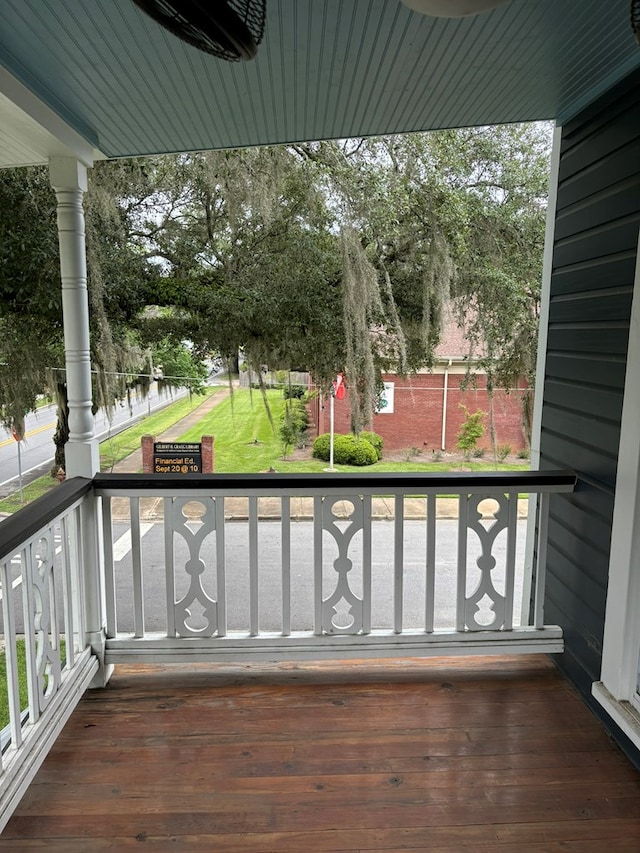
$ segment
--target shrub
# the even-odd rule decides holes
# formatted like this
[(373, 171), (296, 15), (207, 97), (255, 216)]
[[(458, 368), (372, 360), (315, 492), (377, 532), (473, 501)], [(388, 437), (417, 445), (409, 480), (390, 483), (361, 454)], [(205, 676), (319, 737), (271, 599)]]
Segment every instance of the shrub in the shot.
[(279, 431), (280, 437), (283, 447), (283, 455), (286, 456), (290, 449), (295, 446), (301, 446), (304, 442), (309, 424), (309, 418), (304, 401), (297, 399), (293, 399), (288, 401), (282, 414)]
[(485, 454), (485, 448), (480, 448), (476, 447), (472, 452), (473, 457), (476, 458), (483, 458)]
[(364, 431), (360, 433), (360, 438), (369, 442), (374, 448), (376, 452), (378, 460), (382, 458), (383, 444), (383, 440), (381, 436), (374, 432)]
[(303, 399), (305, 395), (306, 391), (305, 387), (301, 385), (286, 385), (283, 390), (283, 395), (285, 400), (290, 399)]
[(329, 461), (330, 451), (330, 433), (326, 433), (318, 436), (313, 443), (312, 452), (312, 457), (325, 461)]
[(475, 448), (479, 439), (484, 433), (484, 426), (482, 422), (486, 414), (483, 410), (478, 410), (472, 414), (465, 405), (459, 404), (465, 414), (465, 419), (457, 435), (457, 447), (464, 452), (464, 457), (468, 459), (470, 454)]
[(365, 439), (361, 438), (357, 438), (353, 435), (339, 435), (334, 437), (334, 462), (341, 464), (359, 466), (364, 466), (373, 464), (378, 461), (377, 453), (374, 447)]
[(511, 454), (512, 450), (511, 446), (507, 444), (503, 445), (499, 445), (496, 449), (497, 458), (501, 463), (505, 460), (507, 456)]
[[(378, 461), (377, 452), (371, 443), (361, 437), (357, 439), (354, 435), (335, 434), (334, 439), (334, 462), (338, 464), (361, 466), (371, 465)], [(322, 434), (316, 438), (313, 445), (312, 456), (325, 461), (329, 461), (330, 455), (330, 434)]]
[(525, 448), (518, 451), (517, 456), (520, 459), (525, 460), (529, 458), (529, 450)]
[(421, 449), (415, 446), (413, 446), (405, 451), (404, 455), (405, 461), (409, 462), (410, 461), (418, 458), (422, 453)]

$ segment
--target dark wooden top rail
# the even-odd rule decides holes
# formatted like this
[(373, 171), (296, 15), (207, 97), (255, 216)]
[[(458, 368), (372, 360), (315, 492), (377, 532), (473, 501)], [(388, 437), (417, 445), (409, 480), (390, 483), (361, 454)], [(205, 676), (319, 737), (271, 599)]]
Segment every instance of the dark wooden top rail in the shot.
[(100, 491), (126, 490), (173, 491), (177, 493), (194, 489), (212, 489), (226, 492), (263, 491), (265, 495), (277, 493), (312, 491), (358, 490), (382, 494), (395, 491), (419, 493), (423, 490), (461, 493), (488, 488), (514, 492), (573, 491), (577, 479), (574, 472), (550, 470), (546, 471), (454, 472), (443, 474), (426, 472), (392, 473), (304, 473), (288, 474), (272, 473), (250, 474), (195, 474), (191, 475), (173, 474), (162, 475), (132, 474), (98, 474), (94, 479), (94, 488)]
[(105, 492), (124, 491), (173, 492), (178, 494), (192, 490), (213, 490), (239, 495), (257, 491), (269, 495), (276, 493), (309, 493), (345, 491), (373, 494), (404, 493), (408, 494), (435, 493), (462, 493), (486, 489), (509, 492), (574, 491), (577, 477), (571, 471), (547, 471), (421, 473), (351, 473), (285, 474), (273, 473), (251, 474), (195, 474), (187, 476), (179, 474), (158, 475), (136, 474), (98, 474), (92, 479), (78, 477), (65, 481), (0, 524), (0, 561), (15, 553), (25, 541), (92, 489)]
[(36, 533), (43, 527), (62, 513), (80, 498), (92, 489), (92, 479), (76, 477), (62, 482), (49, 492), (0, 523), (0, 562), (12, 555), (21, 547), (23, 543)]

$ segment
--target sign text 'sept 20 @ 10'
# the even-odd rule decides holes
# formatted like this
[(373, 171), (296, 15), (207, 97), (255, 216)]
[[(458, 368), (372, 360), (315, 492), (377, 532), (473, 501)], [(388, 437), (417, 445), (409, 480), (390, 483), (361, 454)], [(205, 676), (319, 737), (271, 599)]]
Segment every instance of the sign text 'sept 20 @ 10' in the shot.
[(164, 474), (172, 473), (187, 474), (202, 473), (202, 448), (201, 443), (175, 442), (154, 442), (153, 473)]

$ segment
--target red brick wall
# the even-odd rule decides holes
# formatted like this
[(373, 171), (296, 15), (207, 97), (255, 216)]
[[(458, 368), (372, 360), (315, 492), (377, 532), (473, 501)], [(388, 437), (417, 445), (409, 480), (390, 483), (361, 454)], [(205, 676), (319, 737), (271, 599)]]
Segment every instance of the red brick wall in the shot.
[[(405, 379), (391, 375), (383, 377), (385, 381), (394, 383), (394, 413), (374, 415), (372, 429), (383, 437), (385, 449), (400, 450), (415, 447), (423, 452), (441, 449), (444, 390), (444, 374), (416, 374)], [(445, 451), (456, 452), (457, 434), (465, 418), (460, 402), (472, 413), (479, 409), (488, 413), (484, 420), (485, 434), (478, 442), (479, 447), (490, 448), (488, 417), (489, 407), (485, 376), (477, 375), (474, 387), (461, 388), (466, 375), (449, 373), (448, 380)], [(494, 420), (498, 445), (510, 445), (513, 451), (525, 449), (526, 442), (522, 427), (522, 400), (524, 386), (509, 393), (499, 389), (494, 392)], [(348, 390), (343, 401), (335, 401), (335, 433), (350, 432), (350, 415)], [(329, 432), (329, 400), (322, 401), (312, 400), (311, 413), (319, 433)]]

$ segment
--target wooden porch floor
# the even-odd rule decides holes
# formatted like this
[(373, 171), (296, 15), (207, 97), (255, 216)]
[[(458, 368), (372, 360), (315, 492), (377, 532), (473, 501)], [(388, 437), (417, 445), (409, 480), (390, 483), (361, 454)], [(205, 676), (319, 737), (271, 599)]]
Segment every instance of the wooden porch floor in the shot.
[(126, 850), (309, 853), (332, 851), (494, 851), (566, 851), (623, 853), (640, 850), (640, 777), (545, 656), (322, 664), (118, 668), (107, 689), (86, 694), (0, 838), (0, 850), (87, 851)]

